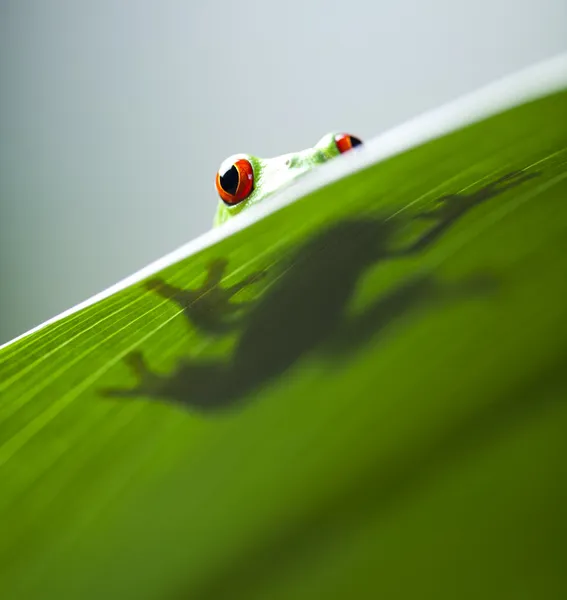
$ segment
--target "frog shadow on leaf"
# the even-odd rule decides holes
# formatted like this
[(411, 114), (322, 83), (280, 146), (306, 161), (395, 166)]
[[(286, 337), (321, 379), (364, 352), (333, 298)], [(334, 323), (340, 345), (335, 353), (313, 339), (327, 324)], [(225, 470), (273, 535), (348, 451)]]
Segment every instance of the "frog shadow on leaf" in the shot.
[[(346, 318), (346, 311), (361, 278), (367, 270), (385, 261), (417, 254), (428, 248), (449, 228), (473, 207), (537, 175), (516, 170), (469, 195), (457, 194), (442, 197), (435, 208), (411, 217), (432, 221), (432, 226), (415, 241), (400, 249), (393, 249), (395, 237), (407, 222), (407, 218), (360, 217), (343, 220), (316, 234), (295, 252), (282, 274), (249, 308), (240, 321), (241, 330), (232, 354), (225, 359), (204, 360), (181, 359), (171, 373), (162, 374), (151, 371), (140, 351), (131, 353), (124, 359), (139, 381), (135, 387), (128, 389), (111, 388), (100, 391), (105, 397), (120, 398), (148, 397), (204, 412), (236, 407), (250, 394), (279, 378), (300, 359), (315, 351), (336, 356), (347, 356), (382, 331), (425, 307), (485, 292), (494, 288), (494, 277), (478, 274), (456, 283), (443, 283), (428, 274), (409, 278), (380, 297), (359, 314)], [(183, 291), (168, 285), (157, 290), (161, 295), (178, 300)], [(240, 285), (248, 285), (253, 282), (248, 278)]]

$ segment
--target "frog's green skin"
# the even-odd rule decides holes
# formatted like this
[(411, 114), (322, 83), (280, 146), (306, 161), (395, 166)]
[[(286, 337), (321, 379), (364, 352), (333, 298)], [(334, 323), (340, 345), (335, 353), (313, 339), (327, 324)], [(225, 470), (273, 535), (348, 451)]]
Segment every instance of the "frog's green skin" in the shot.
[(293, 180), (317, 166), (335, 157), (340, 154), (335, 142), (335, 132), (325, 135), (314, 147), (299, 152), (291, 153), (268, 159), (264, 159), (246, 154), (238, 154), (227, 158), (225, 162), (233, 163), (237, 159), (246, 158), (252, 164), (254, 175), (254, 188), (250, 196), (235, 206), (227, 206), (220, 198), (214, 221), (214, 226), (220, 225), (247, 208), (260, 202)]

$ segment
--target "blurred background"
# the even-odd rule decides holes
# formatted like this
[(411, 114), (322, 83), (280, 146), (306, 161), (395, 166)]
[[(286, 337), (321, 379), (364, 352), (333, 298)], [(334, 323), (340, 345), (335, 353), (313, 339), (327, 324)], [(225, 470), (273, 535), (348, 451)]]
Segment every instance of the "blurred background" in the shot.
[(216, 205), (213, 176), (224, 157), (244, 151), (266, 157), (312, 146), (328, 130), (346, 130), (366, 140), (409, 118), (514, 71), (567, 49), (567, 2), (563, 0), (392, 1), (368, 0), (265, 0), (188, 2), (168, 0), (120, 2), (113, 0), (0, 0), (0, 344), (92, 295), (209, 229)]

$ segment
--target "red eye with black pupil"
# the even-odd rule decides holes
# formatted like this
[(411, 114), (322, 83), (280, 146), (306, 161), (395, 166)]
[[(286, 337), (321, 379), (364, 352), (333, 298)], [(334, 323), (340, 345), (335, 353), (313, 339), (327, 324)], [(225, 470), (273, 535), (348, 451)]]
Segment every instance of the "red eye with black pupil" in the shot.
[(239, 159), (232, 163), (223, 164), (216, 177), (216, 187), (220, 197), (227, 205), (232, 206), (238, 204), (247, 198), (253, 190), (254, 176), (252, 165), (247, 159)]
[(362, 141), (358, 138), (349, 134), (343, 134), (337, 134), (335, 137), (335, 142), (338, 149), (340, 153), (344, 153), (358, 146), (362, 145)]

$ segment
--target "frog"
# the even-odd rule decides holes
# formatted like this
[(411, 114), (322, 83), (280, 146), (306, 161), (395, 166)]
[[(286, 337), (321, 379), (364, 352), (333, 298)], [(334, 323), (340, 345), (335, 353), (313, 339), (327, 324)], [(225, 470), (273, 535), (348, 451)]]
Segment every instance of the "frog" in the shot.
[[(321, 164), (363, 145), (361, 139), (351, 134), (331, 132), (322, 137), (312, 148), (268, 159), (264, 159), (248, 154), (235, 154), (224, 160), (216, 175), (216, 186), (220, 199), (213, 225), (217, 227), (250, 206), (260, 203), (290, 182)], [(156, 276), (143, 284), (146, 289), (177, 303), (191, 323), (204, 334), (215, 335), (226, 333), (239, 321), (239, 314), (250, 304), (241, 302), (233, 303), (232, 298), (241, 290), (261, 280), (266, 274), (265, 270), (250, 274), (243, 280), (229, 287), (220, 286), (229, 262), (224, 258), (214, 258), (206, 267), (207, 272), (204, 283), (198, 288), (181, 290)]]
[(222, 161), (215, 180), (219, 200), (213, 223), (213, 227), (218, 227), (243, 211), (266, 200), (276, 192), (320, 165), (350, 151), (359, 149), (363, 144), (362, 139), (347, 133), (330, 132), (323, 136), (313, 147), (298, 152), (294, 152), (267, 159), (248, 154), (234, 154)]

